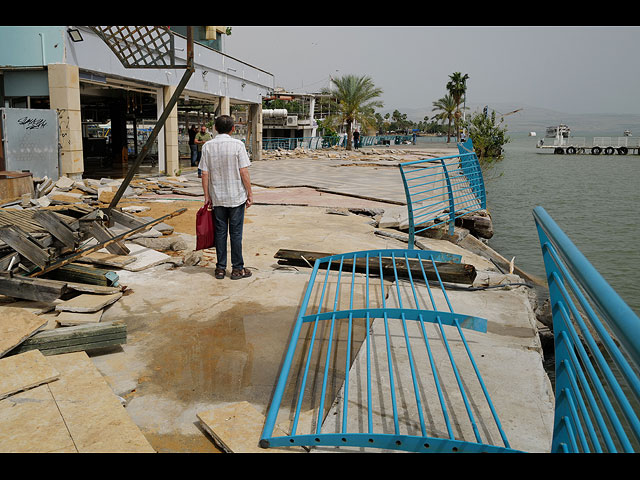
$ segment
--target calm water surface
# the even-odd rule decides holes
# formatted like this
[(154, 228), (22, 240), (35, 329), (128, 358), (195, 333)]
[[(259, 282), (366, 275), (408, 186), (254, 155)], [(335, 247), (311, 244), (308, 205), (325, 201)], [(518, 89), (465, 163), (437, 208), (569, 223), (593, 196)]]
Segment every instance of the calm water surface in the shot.
[[(489, 242), (490, 246), (509, 259), (515, 256), (515, 263), (523, 270), (544, 278), (544, 265), (532, 211), (535, 206), (542, 206), (605, 279), (634, 311), (640, 315), (640, 247), (640, 155), (555, 155), (550, 151), (535, 148), (538, 137), (530, 137), (526, 134), (511, 133), (511, 142), (505, 145), (505, 158), (485, 179), (488, 200), (487, 204), (492, 216), (495, 234)], [(592, 137), (575, 133), (576, 136), (586, 136), (588, 145)]]

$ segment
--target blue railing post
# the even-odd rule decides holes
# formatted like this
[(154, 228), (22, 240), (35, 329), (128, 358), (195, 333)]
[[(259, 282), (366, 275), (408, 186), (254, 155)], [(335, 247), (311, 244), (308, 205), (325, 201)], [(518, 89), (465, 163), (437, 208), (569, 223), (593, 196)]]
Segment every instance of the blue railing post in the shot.
[(449, 197), (449, 231), (449, 235), (454, 235), (455, 215), (455, 207), (454, 196), (450, 177), (444, 159), (440, 159), (441, 164), (445, 178), (447, 188)]
[[(413, 248), (415, 235), (448, 222), (450, 235), (455, 234), (455, 219), (467, 214), (486, 208), (486, 194), (482, 177), (482, 173), (477, 156), (473, 152), (469, 153), (461, 150), (459, 154), (400, 163), (399, 166), (406, 195), (410, 235), (409, 248)], [(449, 208), (448, 220), (439, 220), (443, 210)], [(446, 188), (446, 194), (440, 192)], [(437, 224), (432, 222), (438, 220)]]
[[(415, 224), (413, 214), (412, 202), (407, 201), (407, 209), (409, 230), (408, 245), (408, 249), (415, 249)], [(405, 192), (406, 198), (409, 199), (411, 194), (410, 193), (409, 188), (405, 174), (402, 165), (398, 165), (401, 175)]]
[(627, 305), (588, 261), (542, 207), (536, 207), (533, 212), (540, 241), (549, 290), (555, 346), (556, 382), (556, 404), (552, 445), (552, 452), (633, 452), (640, 444), (640, 421), (637, 414), (640, 409), (640, 319)]

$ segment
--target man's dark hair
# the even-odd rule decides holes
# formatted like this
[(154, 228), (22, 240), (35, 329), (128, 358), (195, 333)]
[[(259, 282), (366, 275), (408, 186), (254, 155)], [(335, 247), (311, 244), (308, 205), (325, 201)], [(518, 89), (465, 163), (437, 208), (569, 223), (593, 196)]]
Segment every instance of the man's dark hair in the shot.
[(233, 128), (234, 124), (233, 118), (228, 115), (221, 115), (215, 119), (215, 127), (216, 131), (220, 134), (225, 134), (231, 132), (232, 128)]

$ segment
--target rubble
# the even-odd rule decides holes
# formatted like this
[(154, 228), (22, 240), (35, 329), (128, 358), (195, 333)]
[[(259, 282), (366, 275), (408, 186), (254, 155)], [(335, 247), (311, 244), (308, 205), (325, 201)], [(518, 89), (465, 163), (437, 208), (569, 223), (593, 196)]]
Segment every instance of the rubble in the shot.
[[(136, 205), (108, 208), (123, 180), (106, 178), (76, 180), (62, 176), (55, 181), (47, 177), (33, 179), (33, 193), (26, 193), (15, 199), (4, 200), (0, 207), (0, 306), (4, 317), (14, 319), (10, 324), (0, 324), (0, 337), (13, 340), (3, 348), (0, 357), (13, 355), (29, 349), (31, 343), (47, 354), (49, 344), (59, 342), (60, 335), (52, 336), (51, 330), (73, 332), (73, 337), (90, 337), (110, 326), (101, 324), (102, 313), (125, 294), (131, 293), (126, 286), (119, 284), (118, 270), (140, 271), (162, 263), (183, 264), (182, 260), (162, 252), (184, 252), (198, 258), (181, 237), (173, 235), (173, 227), (161, 221), (181, 213), (184, 209), (158, 219), (133, 215), (150, 209), (145, 205)], [(158, 176), (145, 178), (134, 178), (125, 189), (123, 198), (147, 201), (151, 197), (168, 194), (192, 198), (198, 195), (198, 183), (183, 177)], [(126, 344), (126, 324), (119, 327), (121, 332), (110, 340), (101, 339), (100, 346)], [(91, 348), (93, 343), (82, 340), (64, 351), (70, 352)], [(31, 320), (22, 331), (14, 332), (17, 327), (15, 319), (29, 315)]]

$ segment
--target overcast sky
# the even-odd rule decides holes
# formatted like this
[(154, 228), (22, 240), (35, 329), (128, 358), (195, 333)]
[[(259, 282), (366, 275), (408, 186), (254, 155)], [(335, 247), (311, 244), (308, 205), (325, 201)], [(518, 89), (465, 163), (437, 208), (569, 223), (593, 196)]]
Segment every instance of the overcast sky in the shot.
[(369, 75), (377, 86), (383, 89), (384, 111), (423, 108), (431, 110), (432, 102), (447, 94), (445, 86), (452, 72), (468, 73), (467, 97), (468, 103), (489, 105), (500, 103), (546, 108), (569, 113), (640, 113), (640, 60), (637, 55), (640, 44), (640, 26), (619, 26), (482, 27), (408, 26), (391, 27), (345, 26), (328, 27), (316, 26), (293, 27), (232, 26), (232, 36), (225, 38), (225, 53), (274, 74), (276, 86), (299, 92), (316, 91), (329, 85), (329, 75)]

